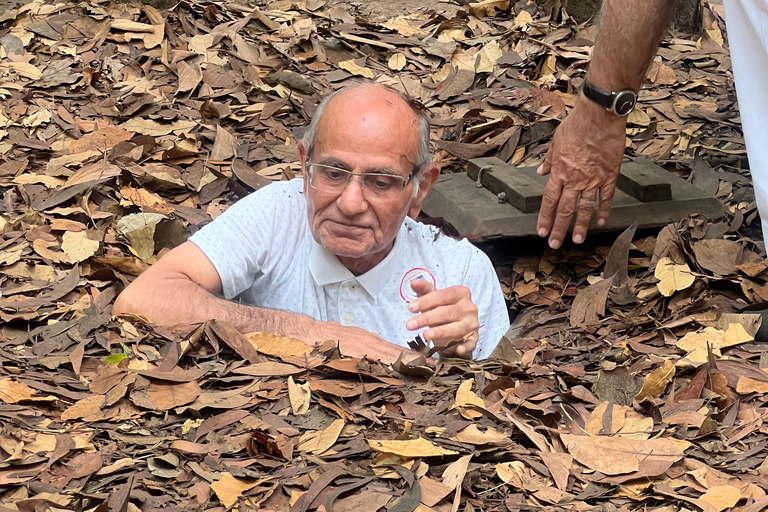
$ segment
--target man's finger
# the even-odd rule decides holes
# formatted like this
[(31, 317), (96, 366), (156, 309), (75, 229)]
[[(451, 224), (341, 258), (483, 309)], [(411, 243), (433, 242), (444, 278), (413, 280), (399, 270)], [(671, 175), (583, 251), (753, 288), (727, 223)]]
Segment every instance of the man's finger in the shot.
[(433, 292), (436, 289), (434, 285), (426, 279), (422, 278), (417, 278), (410, 282), (412, 290), (416, 293), (418, 297), (423, 297), (423, 296)]
[(467, 299), (471, 301), (471, 293), (468, 288), (459, 285), (437, 290), (430, 284), (432, 291), (426, 294), (419, 296), (418, 300), (412, 301), (408, 306), (409, 311), (415, 313), (428, 311), (440, 306), (451, 305), (456, 304), (462, 300)]
[(537, 169), (537, 174), (544, 176), (549, 175), (551, 172), (551, 163), (545, 159), (542, 163)]
[(554, 215), (561, 195), (562, 189), (559, 181), (551, 178), (547, 182), (543, 193), (541, 205), (537, 223), (537, 231), (540, 237), (545, 237), (549, 233), (552, 226)]
[(579, 201), (577, 215), (572, 238), (575, 243), (580, 244), (585, 240), (589, 225), (591, 219), (595, 208), (597, 192), (596, 188), (582, 192)]
[(439, 306), (424, 312), (410, 319), (406, 323), (407, 330), (416, 330), (427, 327), (433, 328), (438, 326), (462, 321), (466, 317), (472, 313), (468, 308), (464, 308), (458, 304), (448, 304)]
[(553, 225), (549, 240), (549, 246), (553, 249), (559, 249), (571, 223), (571, 221), (576, 210), (580, 192), (578, 190), (565, 188), (562, 192), (557, 208), (557, 212), (555, 221)]
[(609, 217), (611, 208), (612, 201), (615, 192), (616, 186), (615, 182), (610, 182), (605, 184), (600, 188), (599, 199), (598, 220), (597, 222), (599, 226), (604, 226)]
[(436, 327), (431, 327), (425, 331), (423, 335), (425, 340), (432, 341), (435, 345), (446, 344), (463, 338), (468, 334), (477, 330), (478, 328), (474, 322), (470, 325), (468, 321), (462, 321), (443, 325)]

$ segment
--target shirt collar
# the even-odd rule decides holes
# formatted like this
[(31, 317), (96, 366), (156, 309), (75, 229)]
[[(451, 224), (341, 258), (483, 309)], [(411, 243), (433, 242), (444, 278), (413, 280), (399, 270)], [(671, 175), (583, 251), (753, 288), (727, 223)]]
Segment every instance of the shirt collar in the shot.
[(396, 269), (400, 248), (404, 237), (405, 223), (403, 223), (396, 237), (392, 248), (388, 255), (377, 265), (366, 273), (356, 277), (341, 263), (337, 257), (313, 239), (309, 259), (309, 270), (318, 286), (325, 286), (329, 284), (338, 283), (354, 279), (374, 298), (378, 296)]

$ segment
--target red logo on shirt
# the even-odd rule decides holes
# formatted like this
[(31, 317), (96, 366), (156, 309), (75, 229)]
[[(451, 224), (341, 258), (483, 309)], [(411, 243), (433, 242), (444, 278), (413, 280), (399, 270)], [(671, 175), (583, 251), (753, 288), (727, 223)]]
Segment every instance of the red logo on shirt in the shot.
[(408, 303), (416, 299), (417, 297), (411, 286), (411, 282), (418, 279), (425, 279), (433, 284), (433, 286), (436, 286), (436, 280), (433, 274), (425, 268), (413, 268), (406, 273), (401, 280), (400, 291), (401, 298)]

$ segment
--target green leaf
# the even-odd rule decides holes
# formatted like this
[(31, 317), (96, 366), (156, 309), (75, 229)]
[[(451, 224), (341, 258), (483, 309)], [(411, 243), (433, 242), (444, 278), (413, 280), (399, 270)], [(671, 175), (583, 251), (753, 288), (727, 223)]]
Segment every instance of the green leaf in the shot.
[(103, 362), (108, 365), (113, 364), (117, 365), (122, 361), (128, 358), (127, 354), (121, 353), (117, 353), (106, 357)]

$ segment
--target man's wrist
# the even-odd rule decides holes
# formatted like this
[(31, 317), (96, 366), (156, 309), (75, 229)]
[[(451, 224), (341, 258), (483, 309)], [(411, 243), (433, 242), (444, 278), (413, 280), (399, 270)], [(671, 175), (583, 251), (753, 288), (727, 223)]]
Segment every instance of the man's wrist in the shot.
[(595, 103), (584, 96), (581, 92), (578, 97), (573, 111), (571, 115), (578, 119), (585, 121), (592, 125), (607, 129), (620, 130), (625, 129), (627, 121), (627, 116), (620, 116)]

